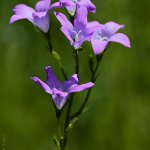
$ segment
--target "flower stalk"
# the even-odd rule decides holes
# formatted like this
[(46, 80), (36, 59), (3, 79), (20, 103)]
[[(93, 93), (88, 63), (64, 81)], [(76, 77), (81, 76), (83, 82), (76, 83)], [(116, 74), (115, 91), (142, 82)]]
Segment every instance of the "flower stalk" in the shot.
[[(85, 106), (87, 103), (89, 98), (92, 91), (92, 88), (90, 88), (87, 93), (85, 98), (81, 106), (77, 112), (70, 117), (70, 121), (74, 119), (74, 118), (78, 118), (82, 113), (84, 108), (85, 108)], [(91, 82), (95, 83), (95, 82), (97, 78), (96, 77), (98, 76), (96, 76), (98, 68), (99, 68), (99, 65), (102, 59), (103, 55), (103, 53), (100, 55), (96, 56), (96, 65), (94, 71), (93, 69), (89, 69), (92, 71), (91, 80)], [(90, 68), (90, 63), (89, 66)]]
[(75, 71), (79, 78), (79, 62), (78, 49), (73, 49), (73, 53), (75, 61)]
[[(68, 135), (72, 128), (74, 124), (82, 113), (90, 97), (94, 84), (96, 80), (99, 75), (97, 72), (104, 53), (108, 47), (111, 42), (119, 43), (126, 47), (130, 48), (130, 43), (129, 39), (126, 35), (122, 33), (117, 32), (125, 26), (114, 22), (109, 22), (102, 24), (96, 21), (88, 21), (88, 12), (96, 13), (96, 6), (89, 0), (60, 0), (54, 3), (50, 0), (39, 0), (36, 4), (34, 8), (30, 7), (25, 4), (21, 4), (17, 5), (13, 8), (13, 14), (10, 20), (10, 24), (22, 19), (26, 19), (32, 23), (38, 31), (42, 33), (46, 40), (48, 45), (48, 49), (53, 58), (55, 59), (58, 65), (65, 80), (64, 82), (61, 82), (56, 76), (50, 66), (46, 66), (45, 70), (47, 75), (46, 81), (44, 82), (37, 77), (30, 78), (43, 89), (43, 91), (50, 95), (55, 109), (57, 124), (57, 133), (53, 140), (59, 150), (64, 150), (66, 146), (68, 139)], [(61, 25), (60, 29), (66, 37), (70, 43), (73, 48), (73, 53), (75, 70), (73, 75), (68, 78), (66, 73), (62, 64), (61, 56), (54, 50), (51, 41), (51, 36), (50, 32), (51, 28), (51, 22), (49, 18), (49, 12), (57, 8), (64, 8), (67, 12), (69, 14), (70, 20), (62, 13), (58, 12), (54, 12), (54, 14)], [(82, 50), (83, 44), (85, 42), (90, 42), (92, 46), (93, 51), (96, 56), (96, 65), (94, 62), (92, 55), (90, 55), (89, 60), (89, 66), (91, 75), (90, 82), (78, 85), (79, 79), (80, 68), (79, 57), (79, 51)], [(88, 89), (87, 93), (82, 104), (79, 108), (78, 111), (71, 115), (71, 110), (73, 105), (74, 93), (79, 92), (86, 90)], [(67, 106), (67, 109), (65, 119), (63, 126), (63, 130), (62, 132), (60, 121), (65, 106)]]
[[(64, 131), (64, 140), (63, 144), (64, 142), (64, 148), (66, 146), (68, 138), (67, 129), (69, 125), (70, 121), (70, 115), (73, 102), (74, 95), (71, 95), (71, 98), (70, 98), (67, 110), (65, 122)], [(78, 49), (73, 49), (73, 54), (75, 62), (75, 71), (78, 76), (79, 79), (79, 62)]]
[(44, 35), (47, 41), (48, 45), (48, 49), (53, 58), (56, 60), (60, 68), (62, 74), (65, 80), (67, 79), (67, 75), (64, 70), (61, 59), (60, 55), (55, 51), (53, 50), (53, 46), (52, 46), (50, 33), (48, 33), (44, 34)]

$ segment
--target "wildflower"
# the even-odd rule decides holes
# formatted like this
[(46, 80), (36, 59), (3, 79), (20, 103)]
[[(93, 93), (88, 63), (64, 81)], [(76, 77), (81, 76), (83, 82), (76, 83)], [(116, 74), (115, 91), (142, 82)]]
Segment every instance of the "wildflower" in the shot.
[(95, 55), (97, 55), (103, 52), (106, 47), (107, 47), (110, 42), (116, 42), (121, 44), (129, 48), (131, 47), (130, 44), (129, 38), (124, 34), (120, 33), (117, 33), (119, 29), (124, 28), (124, 25), (120, 25), (114, 22), (109, 22), (103, 25), (101, 24), (93, 34), (91, 40), (92, 45)]
[(54, 103), (57, 108), (60, 109), (64, 106), (70, 93), (79, 92), (80, 92), (87, 89), (95, 85), (91, 82), (86, 83), (84, 84), (78, 85), (78, 79), (77, 74), (75, 74), (69, 78), (69, 79), (62, 83), (59, 81), (53, 72), (50, 66), (47, 66), (46, 69), (47, 76), (46, 83), (45, 83), (38, 78), (36, 77), (32, 77), (32, 80), (36, 83), (40, 85), (45, 92), (51, 95)]
[(66, 8), (70, 15), (74, 16), (75, 13), (78, 7), (83, 6), (85, 6), (87, 8), (88, 12), (96, 12), (96, 8), (94, 4), (89, 0), (60, 0), (61, 5), (62, 5)]
[(87, 17), (88, 13), (86, 7), (80, 7), (77, 11), (73, 24), (66, 18), (66, 16), (61, 13), (55, 12), (55, 15), (61, 24), (62, 25), (61, 30), (63, 32), (70, 42), (74, 47), (76, 49), (80, 48), (83, 42), (88, 41), (90, 41), (91, 36), (94, 31), (95, 31), (96, 27), (99, 27), (99, 23), (95, 21), (93, 22), (89, 22), (88, 24)]
[(10, 24), (11, 24), (21, 19), (26, 19), (28, 20), (41, 31), (45, 33), (47, 33), (49, 29), (50, 24), (49, 23), (49, 19), (48, 12), (53, 9), (56, 8), (57, 8), (61, 7), (59, 2), (57, 2), (53, 4), (50, 7), (51, 1), (52, 0), (40, 0), (40, 1), (36, 3), (35, 8), (35, 9), (32, 8), (24, 4), (20, 4), (15, 6), (13, 10), (14, 14), (10, 19)]

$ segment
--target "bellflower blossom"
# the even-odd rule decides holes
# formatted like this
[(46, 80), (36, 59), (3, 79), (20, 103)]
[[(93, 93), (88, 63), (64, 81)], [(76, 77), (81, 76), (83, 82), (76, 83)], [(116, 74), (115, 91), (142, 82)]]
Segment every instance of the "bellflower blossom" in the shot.
[(78, 85), (78, 79), (77, 74), (75, 74), (69, 78), (69, 79), (62, 83), (59, 81), (53, 72), (50, 66), (47, 66), (46, 69), (47, 76), (46, 83), (45, 83), (38, 78), (36, 77), (32, 77), (32, 80), (36, 83), (40, 85), (45, 92), (51, 95), (54, 103), (57, 108), (60, 109), (64, 106), (70, 93), (79, 92), (80, 92), (87, 89), (95, 85), (91, 82), (89, 82), (85, 84)]
[(45, 33), (47, 33), (49, 29), (49, 19), (48, 12), (53, 9), (56, 8), (57, 8), (61, 7), (59, 2), (57, 2), (53, 4), (50, 7), (51, 1), (52, 0), (40, 0), (40, 1), (36, 3), (35, 8), (35, 9), (32, 8), (24, 4), (20, 4), (15, 6), (13, 10), (14, 14), (11, 18), (10, 20), (10, 24), (11, 24), (21, 19), (26, 19), (30, 21), (32, 23), (40, 30)]
[(76, 49), (80, 48), (83, 42), (88, 41), (90, 41), (92, 35), (95, 30), (100, 26), (98, 22), (94, 21), (93, 22), (89, 22), (87, 21), (87, 17), (88, 13), (86, 7), (83, 6), (78, 9), (77, 10), (77, 11), (73, 24), (67, 19), (65, 15), (61, 13), (55, 12), (55, 15), (61, 24), (62, 25), (61, 30), (65, 35), (70, 42), (74, 47)]
[(129, 38), (124, 34), (120, 33), (117, 33), (119, 29), (124, 28), (124, 25), (120, 25), (114, 22), (109, 22), (103, 25), (101, 24), (93, 34), (91, 40), (92, 45), (95, 55), (97, 55), (103, 52), (106, 47), (107, 47), (110, 42), (116, 42), (121, 44), (129, 48), (131, 47), (130, 44)]
[(87, 8), (88, 12), (96, 12), (96, 8), (94, 4), (89, 0), (60, 0), (60, 4), (66, 8), (70, 15), (74, 16), (75, 13), (78, 7), (83, 6), (85, 6)]

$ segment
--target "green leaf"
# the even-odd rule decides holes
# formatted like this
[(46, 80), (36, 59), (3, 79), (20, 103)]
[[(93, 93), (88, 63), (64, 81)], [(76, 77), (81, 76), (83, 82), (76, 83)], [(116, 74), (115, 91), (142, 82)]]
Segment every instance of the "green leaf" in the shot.
[(69, 134), (71, 130), (74, 126), (75, 122), (80, 118), (76, 117), (72, 119), (69, 124), (66, 130), (67, 133)]
[(55, 59), (59, 61), (61, 60), (60, 56), (57, 52), (53, 50), (52, 54)]
[(59, 150), (60, 148), (60, 143), (56, 136), (55, 135), (52, 139), (57, 147), (58, 147)]
[(83, 109), (81, 114), (85, 113), (89, 108), (90, 107), (87, 107)]
[(60, 67), (62, 67), (61, 58), (59, 54), (55, 51), (53, 49), (52, 54), (52, 56), (55, 58), (58, 63)]

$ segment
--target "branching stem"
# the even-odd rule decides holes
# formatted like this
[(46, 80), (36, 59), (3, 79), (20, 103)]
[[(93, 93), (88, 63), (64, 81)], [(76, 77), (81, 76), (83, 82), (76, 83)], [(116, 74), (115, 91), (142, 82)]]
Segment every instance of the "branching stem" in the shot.
[[(77, 112), (73, 115), (70, 117), (70, 120), (74, 119), (74, 118), (79, 116), (82, 112), (84, 108), (87, 103), (91, 93), (92, 89), (93, 88), (90, 88), (87, 93), (85, 98), (81, 106)], [(100, 62), (101, 62), (103, 54), (102, 54), (96, 57), (96, 64), (95, 68), (92, 73), (91, 78), (91, 82), (95, 83), (96, 79), (97, 70), (98, 70)]]

